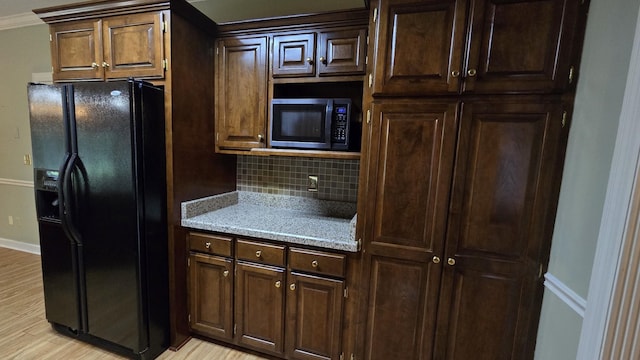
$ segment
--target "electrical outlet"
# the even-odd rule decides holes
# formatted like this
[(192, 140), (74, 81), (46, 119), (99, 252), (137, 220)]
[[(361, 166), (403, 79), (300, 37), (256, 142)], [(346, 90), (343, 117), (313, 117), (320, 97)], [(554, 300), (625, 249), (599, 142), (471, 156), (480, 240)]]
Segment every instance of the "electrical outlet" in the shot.
[(25, 154), (23, 158), (23, 161), (24, 165), (30, 166), (32, 163), (31, 155), (29, 154)]
[(318, 190), (318, 176), (313, 175), (309, 175), (308, 178), (308, 191), (311, 192), (317, 192)]

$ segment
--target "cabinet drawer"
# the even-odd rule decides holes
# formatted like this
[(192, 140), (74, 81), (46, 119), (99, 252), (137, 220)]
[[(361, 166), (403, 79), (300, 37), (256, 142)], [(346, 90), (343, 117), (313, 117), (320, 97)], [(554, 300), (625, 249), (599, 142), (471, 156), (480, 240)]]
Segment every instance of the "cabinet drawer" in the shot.
[(189, 243), (189, 250), (229, 257), (231, 256), (231, 248), (232, 238), (230, 237), (220, 236), (208, 234), (190, 232), (188, 235)]
[(291, 270), (295, 270), (320, 274), (340, 277), (344, 277), (346, 259), (345, 255), (295, 248), (291, 248), (289, 251), (289, 262)]
[(237, 242), (237, 255), (238, 259), (279, 266), (285, 266), (285, 247), (281, 245), (277, 245), (238, 239)]

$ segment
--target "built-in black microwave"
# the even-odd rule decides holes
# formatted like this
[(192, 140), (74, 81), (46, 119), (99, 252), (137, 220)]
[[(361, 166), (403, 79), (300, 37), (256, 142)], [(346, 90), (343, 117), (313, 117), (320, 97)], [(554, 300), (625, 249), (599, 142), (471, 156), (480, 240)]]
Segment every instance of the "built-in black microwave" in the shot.
[(302, 98), (298, 99), (288, 98), (286, 99), (273, 99), (271, 103), (271, 114), (269, 122), (270, 134), (270, 147), (275, 148), (320, 149), (324, 150), (353, 151), (359, 151), (359, 134), (357, 130), (357, 124), (352, 123), (354, 117), (351, 99)]

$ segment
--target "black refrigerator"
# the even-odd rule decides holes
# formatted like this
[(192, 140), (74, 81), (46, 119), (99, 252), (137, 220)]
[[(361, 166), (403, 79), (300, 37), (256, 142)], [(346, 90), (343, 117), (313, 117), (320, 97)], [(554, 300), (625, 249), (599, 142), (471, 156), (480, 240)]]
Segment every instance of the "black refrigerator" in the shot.
[(164, 101), (163, 90), (143, 82), (131, 80), (113, 82), (58, 84), (54, 85), (28, 84), (28, 92), (33, 159), (36, 208), (39, 229), (46, 318), (57, 331), (131, 358), (153, 359), (168, 347), (169, 339), (165, 147)]

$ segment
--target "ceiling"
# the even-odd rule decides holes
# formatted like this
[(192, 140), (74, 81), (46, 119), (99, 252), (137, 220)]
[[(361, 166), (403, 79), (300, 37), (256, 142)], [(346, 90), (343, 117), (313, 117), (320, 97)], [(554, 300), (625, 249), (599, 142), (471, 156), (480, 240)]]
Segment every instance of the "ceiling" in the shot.
[[(255, 18), (278, 16), (303, 13), (310, 13), (343, 9), (360, 8), (364, 7), (364, 0), (326, 0), (318, 1), (296, 0), (188, 0), (197, 8), (216, 22), (222, 22)], [(77, 2), (82, 2), (86, 0), (0, 0), (0, 19), (18, 16), (33, 16), (32, 9), (49, 7)]]

